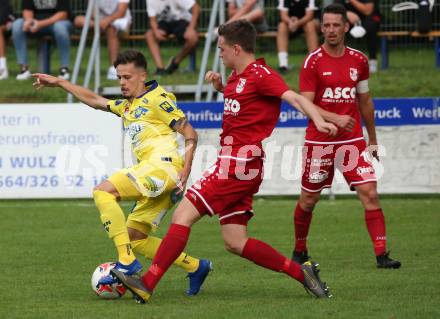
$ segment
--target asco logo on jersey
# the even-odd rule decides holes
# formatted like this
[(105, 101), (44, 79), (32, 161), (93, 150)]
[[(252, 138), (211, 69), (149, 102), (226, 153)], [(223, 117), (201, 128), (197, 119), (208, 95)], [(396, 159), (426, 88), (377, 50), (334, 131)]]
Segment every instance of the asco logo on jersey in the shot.
[(226, 115), (228, 114), (239, 115), (237, 114), (240, 110), (240, 103), (236, 100), (235, 99), (225, 98), (224, 105), (224, 114)]
[(331, 87), (327, 87), (324, 92), (322, 96), (323, 100), (328, 99), (355, 99), (356, 95), (356, 88), (354, 87), (347, 87), (343, 88), (339, 87), (334, 88), (334, 91)]

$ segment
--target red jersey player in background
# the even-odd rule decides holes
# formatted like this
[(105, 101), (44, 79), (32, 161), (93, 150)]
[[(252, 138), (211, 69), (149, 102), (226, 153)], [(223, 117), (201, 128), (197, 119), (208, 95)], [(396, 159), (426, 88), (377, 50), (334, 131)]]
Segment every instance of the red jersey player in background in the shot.
[(146, 302), (162, 276), (185, 247), (189, 236), (191, 226), (205, 215), (218, 215), (225, 246), (228, 251), (247, 259), (262, 267), (278, 272), (282, 272), (302, 283), (306, 289), (319, 298), (326, 298), (330, 296), (327, 286), (320, 281), (316, 263), (310, 261), (302, 265), (290, 260), (264, 242), (247, 236), (247, 223), (253, 215), (252, 204), (254, 194), (258, 191), (262, 178), (264, 152), (262, 148), (262, 141), (271, 134), (279, 118), (281, 99), (286, 101), (308, 115), (314, 121), (316, 130), (325, 135), (334, 135), (338, 129), (333, 124), (325, 122), (319, 113), (317, 107), (305, 98), (290, 90), (282, 78), (265, 64), (264, 59), (254, 59), (256, 32), (253, 26), (244, 20), (238, 20), (219, 27), (219, 37), (218, 44), (223, 64), (233, 70), (224, 87), (219, 74), (209, 71), (206, 75), (206, 80), (212, 83), (217, 90), (224, 92), (224, 108), (221, 138), (221, 148), (216, 163), (204, 173), (203, 177), (188, 189), (185, 197), (174, 212), (171, 225), (147, 273), (141, 278), (134, 276), (127, 276), (117, 270), (112, 273), (136, 296), (139, 302)]
[[(377, 143), (374, 119), (374, 105), (368, 89), (369, 70), (367, 58), (363, 53), (345, 46), (344, 41), (349, 25), (345, 8), (337, 3), (326, 7), (323, 12), (321, 28), (324, 38), (324, 44), (306, 57), (300, 73), (300, 93), (323, 109), (323, 116), (326, 120), (331, 121), (324, 113), (328, 111), (348, 115), (355, 119), (355, 124), (352, 130), (340, 130), (336, 136), (329, 136), (320, 132), (311, 120), (306, 131), (301, 194), (294, 213), (295, 235), (295, 246), (292, 259), (302, 264), (309, 259), (306, 244), (308, 232), (312, 217), (312, 212), (319, 199), (322, 189), (331, 187), (335, 167), (340, 170), (351, 189), (356, 191), (365, 211), (365, 218), (368, 231), (372, 240), (378, 268), (400, 268), (401, 262), (390, 259), (386, 250), (386, 236), (384, 216), (378, 198), (376, 177), (372, 164), (372, 157), (379, 159), (376, 151)], [(361, 117), (365, 124), (368, 136), (368, 148), (362, 132)]]

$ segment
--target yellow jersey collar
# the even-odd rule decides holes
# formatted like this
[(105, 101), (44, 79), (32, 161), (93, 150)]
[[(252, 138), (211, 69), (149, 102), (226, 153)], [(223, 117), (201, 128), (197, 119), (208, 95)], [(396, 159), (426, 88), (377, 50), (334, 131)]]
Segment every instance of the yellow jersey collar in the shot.
[(146, 94), (152, 91), (158, 87), (158, 84), (156, 80), (150, 80), (152, 81), (145, 82), (145, 85), (146, 91), (145, 91), (140, 95), (137, 97), (136, 97), (137, 99), (141, 98)]

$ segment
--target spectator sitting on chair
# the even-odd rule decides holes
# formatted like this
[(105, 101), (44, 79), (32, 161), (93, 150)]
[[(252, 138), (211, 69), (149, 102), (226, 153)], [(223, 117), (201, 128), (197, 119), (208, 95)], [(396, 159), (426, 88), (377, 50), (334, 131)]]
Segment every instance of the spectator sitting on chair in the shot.
[(350, 31), (351, 35), (356, 38), (366, 36), (367, 47), (369, 56), (369, 72), (373, 73), (377, 72), (377, 61), (378, 39), (378, 33), (380, 25), (380, 16), (378, 0), (347, 0), (342, 3), (347, 8), (347, 15), (350, 23), (353, 27)]
[(279, 0), (278, 4), (278, 8), (280, 15), (280, 21), (278, 25), (277, 36), (277, 44), (279, 64), (279, 71), (283, 73), (288, 72), (288, 45), (289, 35), (297, 35), (304, 32), (309, 53), (318, 48), (319, 44), (317, 29), (319, 28), (319, 21), (314, 18), (316, 9), (314, 0)]
[(23, 17), (15, 20), (12, 26), (12, 36), (16, 52), (18, 64), (20, 65), (20, 72), (17, 76), (17, 80), (25, 80), (31, 78), (31, 73), (29, 69), (27, 46), (27, 36), (43, 37), (49, 35), (53, 36), (57, 45), (59, 51), (61, 64), (59, 71), (59, 77), (63, 79), (70, 79), (69, 63), (70, 57), (70, 33), (72, 29), (72, 24), (69, 19), (70, 13), (70, 8), (69, 1), (53, 0), (42, 1), (36, 0), (22, 0)]
[(266, 32), (268, 29), (268, 25), (265, 18), (264, 13), (264, 0), (227, 0), (228, 4), (228, 14), (229, 20), (225, 23), (228, 23), (236, 20), (243, 19), (253, 24), (257, 32), (260, 33)]
[(0, 0), (0, 80), (8, 79), (8, 71), (6, 58), (5, 51), (6, 48), (5, 43), (5, 34), (7, 30), (11, 28), (12, 22), (14, 18), (12, 14), (12, 8), (8, 0)]
[[(107, 74), (107, 79), (113, 80), (117, 80), (117, 75), (116, 70), (113, 64), (117, 57), (119, 51), (120, 43), (118, 35), (124, 32), (128, 32), (132, 21), (130, 10), (128, 9), (130, 0), (99, 0), (98, 2), (100, 19), (100, 29), (105, 32), (107, 42), (109, 62), (109, 66)], [(74, 22), (75, 27), (83, 27), (85, 23), (85, 15), (82, 15), (75, 17)], [(90, 28), (94, 27), (93, 15), (90, 24)]]
[[(165, 0), (161, 1), (153, 0), (147, 0), (147, 10), (149, 18), (150, 28), (146, 33), (146, 41), (157, 69), (155, 75), (171, 74), (177, 70), (181, 61), (187, 56), (196, 48), (198, 41), (198, 34), (196, 30), (198, 19), (200, 12), (200, 7), (195, 0)], [(164, 68), (159, 46), (159, 42), (166, 41), (171, 34), (175, 35), (178, 41), (184, 43), (182, 48), (170, 61), (167, 67)]]

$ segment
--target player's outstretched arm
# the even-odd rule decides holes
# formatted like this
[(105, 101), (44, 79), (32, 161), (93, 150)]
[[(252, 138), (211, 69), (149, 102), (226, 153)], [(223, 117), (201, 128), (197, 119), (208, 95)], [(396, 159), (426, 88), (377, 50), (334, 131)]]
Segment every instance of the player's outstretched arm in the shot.
[(46, 74), (37, 73), (32, 75), (35, 79), (33, 85), (36, 89), (40, 89), (46, 87), (59, 87), (72, 94), (82, 102), (95, 109), (103, 110), (104, 111), (108, 111), (107, 105), (108, 99), (98, 95), (90, 90), (86, 88), (71, 83), (71, 82)]
[[(353, 128), (356, 122), (356, 120), (352, 117), (348, 115), (341, 115), (331, 112), (325, 110), (318, 106), (317, 107), (319, 112), (325, 121), (335, 124), (338, 127), (343, 129), (347, 131), (352, 131)], [(315, 93), (313, 92), (301, 92), (301, 95), (305, 97), (310, 101), (312, 102), (314, 101)]]
[(318, 111), (318, 107), (306, 98), (302, 96), (291, 90), (287, 90), (281, 97), (282, 99), (309, 117), (315, 124), (317, 128), (320, 132), (328, 133), (331, 137), (337, 134), (337, 128), (334, 124), (326, 122)]
[(184, 136), (185, 142), (185, 163), (183, 168), (181, 172), (179, 172), (178, 178), (179, 180), (177, 185), (179, 188), (178, 194), (184, 191), (186, 184), (190, 174), (193, 160), (196, 148), (197, 147), (198, 135), (190, 123), (184, 118), (177, 121), (172, 128), (179, 133)]
[(208, 71), (205, 76), (205, 80), (213, 85), (213, 86), (217, 91), (222, 92), (223, 92), (224, 88), (224, 86), (222, 82), (221, 74), (216, 72), (210, 71)]

